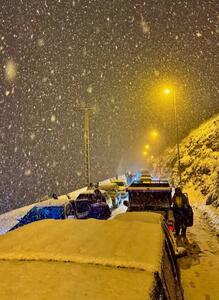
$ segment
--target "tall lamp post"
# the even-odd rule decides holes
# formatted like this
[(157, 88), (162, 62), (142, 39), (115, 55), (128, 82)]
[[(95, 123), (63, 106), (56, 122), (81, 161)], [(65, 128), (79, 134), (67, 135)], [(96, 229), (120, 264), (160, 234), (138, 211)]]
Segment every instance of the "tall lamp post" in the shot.
[(174, 116), (174, 120), (176, 131), (176, 137), (177, 153), (178, 167), (179, 185), (181, 186), (182, 179), (181, 174), (181, 165), (180, 154), (179, 137), (179, 131), (178, 118), (177, 109), (176, 94), (175, 87), (171, 87), (173, 88), (168, 88), (164, 89), (164, 93), (167, 95), (172, 94), (173, 98), (173, 102)]

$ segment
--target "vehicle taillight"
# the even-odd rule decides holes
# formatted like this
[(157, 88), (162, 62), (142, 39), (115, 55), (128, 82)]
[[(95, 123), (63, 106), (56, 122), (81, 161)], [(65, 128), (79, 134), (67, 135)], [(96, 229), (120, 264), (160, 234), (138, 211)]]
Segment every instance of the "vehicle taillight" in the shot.
[(169, 231), (173, 232), (174, 230), (174, 226), (172, 225), (168, 225), (168, 227)]
[(174, 232), (174, 225), (172, 220), (168, 220), (168, 227), (169, 231)]

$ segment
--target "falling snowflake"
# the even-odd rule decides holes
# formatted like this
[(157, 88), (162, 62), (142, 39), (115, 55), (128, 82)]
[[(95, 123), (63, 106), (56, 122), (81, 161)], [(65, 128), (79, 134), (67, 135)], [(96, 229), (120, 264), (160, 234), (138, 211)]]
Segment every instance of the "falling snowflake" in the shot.
[(77, 171), (76, 173), (79, 178), (82, 174), (82, 172), (81, 171)]
[(8, 60), (5, 67), (5, 76), (6, 80), (11, 81), (15, 80), (17, 73), (17, 68), (16, 63), (12, 60)]
[(56, 120), (56, 116), (53, 114), (51, 117), (51, 122), (55, 122)]
[(36, 136), (35, 133), (31, 133), (30, 136), (31, 140), (34, 140), (35, 136)]
[(202, 33), (200, 32), (196, 32), (196, 36), (199, 38), (200, 37), (202, 37)]
[(91, 94), (93, 90), (92, 86), (91, 85), (87, 88), (87, 92)]
[(45, 44), (44, 39), (38, 39), (38, 45), (39, 47), (43, 47)]
[(26, 176), (30, 176), (31, 174), (31, 169), (26, 169), (24, 172), (25, 177)]
[(148, 24), (144, 19), (142, 15), (141, 17), (141, 21), (140, 24), (142, 31), (144, 34), (149, 33), (150, 33), (150, 28)]

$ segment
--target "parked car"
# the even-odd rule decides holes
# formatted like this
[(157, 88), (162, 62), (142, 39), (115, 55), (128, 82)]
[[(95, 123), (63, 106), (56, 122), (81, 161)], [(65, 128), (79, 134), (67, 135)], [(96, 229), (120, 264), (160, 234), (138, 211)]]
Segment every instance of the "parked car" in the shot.
[[(108, 219), (111, 215), (110, 207), (111, 209), (112, 207), (112, 200), (108, 194), (105, 191), (97, 189), (92, 189), (88, 189), (88, 190), (78, 195), (78, 197), (74, 200), (69, 201), (69, 202), (65, 207), (65, 213), (68, 218), (70, 217), (78, 219), (87, 219), (91, 218), (100, 219)], [(98, 194), (98, 198), (96, 192), (98, 190), (99, 196)]]
[[(154, 277), (158, 276), (159, 280), (155, 285), (152, 295), (151, 299), (157, 300), (158, 299), (184, 299), (183, 294), (183, 290), (181, 284), (180, 277), (180, 273), (178, 265), (176, 256), (185, 253), (184, 249), (177, 248), (176, 244), (171, 231), (168, 230), (165, 220), (163, 216), (153, 212), (128, 212), (122, 213), (114, 217), (113, 219), (128, 222), (132, 227), (131, 222), (142, 222), (148, 224), (160, 224), (160, 229), (164, 235), (164, 244), (161, 263), (161, 267), (160, 271)], [(155, 280), (156, 283), (156, 277)]]
[(122, 198), (126, 198), (127, 197), (126, 186), (125, 180), (121, 179), (112, 179), (111, 182), (117, 185)]
[(15, 299), (46, 299), (103, 300), (119, 299), (123, 300), (132, 299), (139, 300), (144, 299), (159, 300), (184, 300), (176, 262), (168, 236), (162, 230), (161, 222), (142, 222), (142, 215), (139, 220), (136, 212), (135, 222), (129, 220), (131, 213), (125, 213), (122, 220), (99, 221), (92, 219), (84, 221), (78, 220), (47, 220), (47, 222), (35, 222), (16, 231), (0, 236), (0, 273), (4, 275), (0, 279), (0, 300)]
[(63, 219), (65, 218), (65, 214), (64, 205), (47, 205), (45, 206), (41, 205), (37, 205), (32, 208), (22, 217), (18, 219), (18, 223), (9, 230), (11, 231), (18, 228), (19, 227), (26, 225), (33, 222), (45, 219)]

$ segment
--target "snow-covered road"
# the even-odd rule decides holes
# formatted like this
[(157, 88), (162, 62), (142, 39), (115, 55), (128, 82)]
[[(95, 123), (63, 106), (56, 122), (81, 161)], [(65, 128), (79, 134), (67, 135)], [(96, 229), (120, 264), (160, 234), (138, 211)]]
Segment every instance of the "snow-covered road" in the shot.
[(194, 226), (188, 229), (189, 251), (188, 256), (179, 259), (180, 266), (183, 286), (186, 300), (215, 300), (219, 299), (219, 238), (211, 231), (209, 227), (201, 216), (197, 209), (194, 212), (195, 221)]

